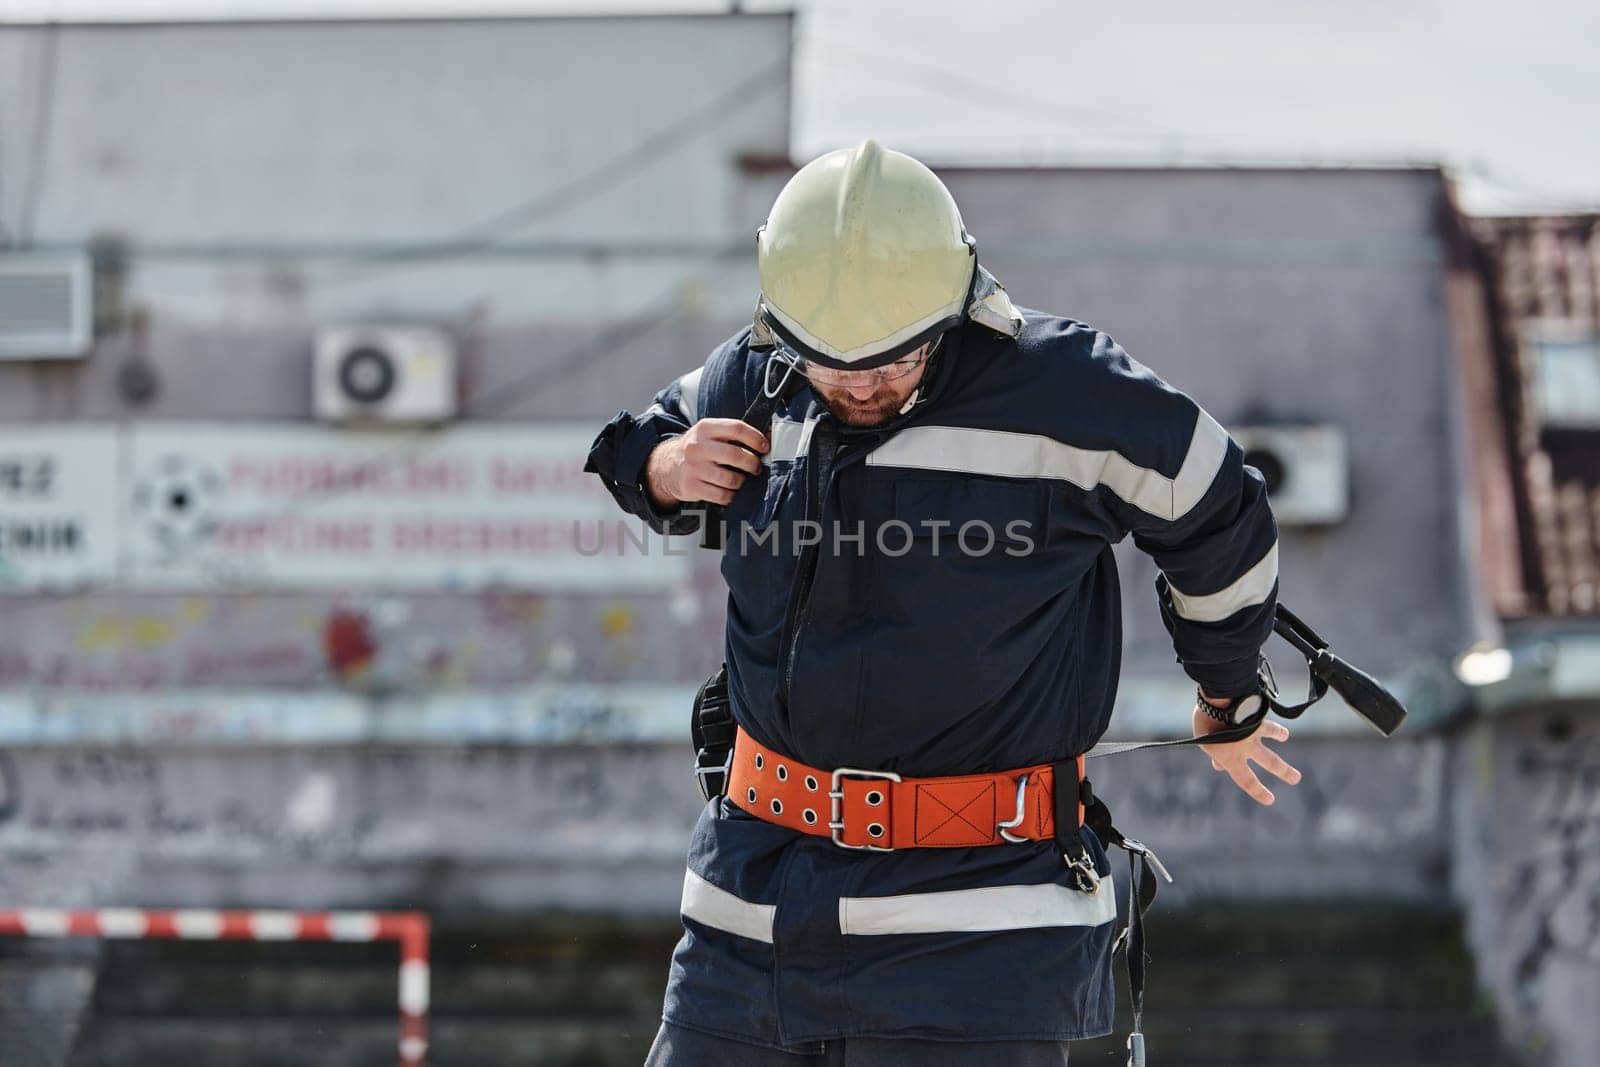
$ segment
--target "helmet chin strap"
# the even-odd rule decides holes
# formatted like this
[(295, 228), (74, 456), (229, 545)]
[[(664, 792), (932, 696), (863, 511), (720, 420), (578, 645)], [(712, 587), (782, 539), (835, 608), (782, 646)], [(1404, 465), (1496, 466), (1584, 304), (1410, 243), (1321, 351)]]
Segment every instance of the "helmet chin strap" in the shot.
[(916, 387), (896, 414), (902, 415), (908, 412), (917, 404), (926, 399), (923, 394), (926, 386), (933, 378), (937, 369), (937, 361), (940, 357), (943, 345), (944, 335), (940, 334), (936, 339), (932, 350), (927, 356), (923, 374)]

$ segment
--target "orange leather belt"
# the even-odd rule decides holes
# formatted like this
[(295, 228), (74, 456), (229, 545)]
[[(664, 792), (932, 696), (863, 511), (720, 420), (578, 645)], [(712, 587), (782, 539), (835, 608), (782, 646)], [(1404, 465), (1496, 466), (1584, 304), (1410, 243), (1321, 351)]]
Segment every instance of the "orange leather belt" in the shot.
[[(825, 770), (810, 767), (758, 744), (741, 727), (736, 733), (727, 796), (738, 808), (766, 820), (798, 831), (824, 837), (845, 848), (884, 851), (915, 847), (967, 847), (1054, 839), (1054, 771), (1049, 764), (989, 774), (914, 778), (888, 772), (848, 768)], [(1077, 756), (1078, 779), (1084, 777), (1084, 756)], [(1082, 825), (1085, 806), (1079, 801), (1078, 820)]]

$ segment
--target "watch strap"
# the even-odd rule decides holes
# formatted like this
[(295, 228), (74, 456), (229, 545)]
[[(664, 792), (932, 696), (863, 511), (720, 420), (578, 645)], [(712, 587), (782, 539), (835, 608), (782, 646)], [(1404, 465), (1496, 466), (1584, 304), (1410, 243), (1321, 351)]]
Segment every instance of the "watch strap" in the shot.
[(1202, 691), (1197, 687), (1196, 700), (1198, 709), (1208, 717), (1226, 726), (1234, 726), (1248, 718), (1260, 709), (1263, 699), (1259, 692), (1233, 698), (1225, 705), (1220, 707), (1207, 700)]

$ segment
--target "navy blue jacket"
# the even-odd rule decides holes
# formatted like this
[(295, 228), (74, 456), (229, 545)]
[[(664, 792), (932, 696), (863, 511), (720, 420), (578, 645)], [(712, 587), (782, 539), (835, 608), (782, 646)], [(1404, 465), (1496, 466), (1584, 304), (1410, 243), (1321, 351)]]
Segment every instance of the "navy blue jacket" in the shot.
[[(881, 429), (845, 429), (804, 387), (773, 418), (770, 455), (729, 506), (722, 571), (729, 588), (725, 650), (734, 718), (760, 742), (814, 767), (866, 767), (920, 776), (995, 771), (1065, 759), (1089, 749), (1108, 727), (1120, 665), (1120, 591), (1111, 545), (1128, 535), (1158, 563), (1157, 598), (1182, 668), (1214, 696), (1254, 691), (1259, 651), (1272, 629), (1277, 591), (1276, 529), (1261, 476), (1213, 418), (1092, 327), (1026, 309), (1016, 338), (969, 322), (947, 336), (914, 406)], [(863, 854), (775, 826), (717, 800), (707, 805), (692, 837), (683, 906), (686, 934), (675, 955), (664, 1015), (680, 1025), (786, 1047), (852, 1034), (940, 1039), (1075, 1039), (1109, 1032), (1113, 1012), (1110, 952), (1116, 905), (1109, 876), (1094, 895), (1074, 889), (1052, 843)], [(621, 504), (660, 531), (684, 532), (699, 520), (685, 512), (659, 513), (638, 484), (650, 449), (702, 417), (740, 418), (759, 388), (767, 353), (751, 350), (746, 329), (658, 394), (651, 408), (623, 424), (608, 482)], [(1103, 873), (1110, 874), (1098, 840), (1083, 834)]]

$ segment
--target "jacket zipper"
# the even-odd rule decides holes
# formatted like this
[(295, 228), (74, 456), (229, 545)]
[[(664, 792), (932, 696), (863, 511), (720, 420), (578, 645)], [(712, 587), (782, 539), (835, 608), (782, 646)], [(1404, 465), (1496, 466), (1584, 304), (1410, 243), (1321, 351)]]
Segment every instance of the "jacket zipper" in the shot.
[[(824, 411), (814, 427), (808, 450), (808, 476), (806, 517), (821, 523), (823, 509), (836, 460), (844, 444), (842, 431), (834, 425), (830, 414)], [(785, 624), (788, 640), (785, 648), (780, 698), (786, 708), (790, 701), (793, 673), (799, 641), (802, 635), (819, 555), (819, 545), (808, 545), (802, 554), (798, 569), (799, 577), (786, 614)], [(919, 403), (930, 402), (943, 379), (942, 373), (940, 378), (931, 384), (929, 393), (920, 395)], [(852, 456), (861, 456), (885, 436), (881, 433), (870, 435), (872, 441)], [(909, 416), (903, 415), (892, 421), (895, 428), (905, 423)]]
[[(835, 460), (841, 446), (840, 437), (827, 415), (822, 415), (813, 429), (809, 452), (806, 516), (820, 524)], [(782, 692), (784, 705), (789, 704), (796, 653), (805, 622), (809, 599), (818, 563), (820, 541), (806, 545), (799, 563), (799, 577), (796, 594), (791, 598), (786, 625), (789, 638), (785, 653)]]

